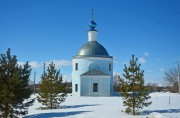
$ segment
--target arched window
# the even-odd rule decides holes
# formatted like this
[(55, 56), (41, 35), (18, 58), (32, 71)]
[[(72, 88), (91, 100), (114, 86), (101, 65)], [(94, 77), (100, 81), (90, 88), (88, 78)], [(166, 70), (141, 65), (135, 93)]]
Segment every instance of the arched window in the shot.
[(112, 69), (111, 63), (109, 63), (109, 71), (113, 70)]
[(78, 70), (78, 63), (75, 63), (75, 70)]
[(78, 84), (75, 84), (75, 92), (78, 92)]

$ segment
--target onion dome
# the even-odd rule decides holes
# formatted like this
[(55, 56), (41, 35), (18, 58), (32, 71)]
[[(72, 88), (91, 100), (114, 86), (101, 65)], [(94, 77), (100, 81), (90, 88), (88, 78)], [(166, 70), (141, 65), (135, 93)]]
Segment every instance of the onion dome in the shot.
[(91, 31), (97, 31), (95, 29), (97, 25), (94, 21), (95, 20), (92, 20), (89, 26)]

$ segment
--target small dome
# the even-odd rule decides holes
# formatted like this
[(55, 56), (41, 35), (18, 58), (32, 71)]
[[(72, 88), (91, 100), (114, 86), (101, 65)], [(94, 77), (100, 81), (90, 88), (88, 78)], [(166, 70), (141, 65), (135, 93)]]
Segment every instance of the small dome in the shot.
[(110, 57), (106, 49), (100, 44), (96, 41), (91, 41), (87, 43), (81, 47), (76, 56), (80, 56), (91, 57)]

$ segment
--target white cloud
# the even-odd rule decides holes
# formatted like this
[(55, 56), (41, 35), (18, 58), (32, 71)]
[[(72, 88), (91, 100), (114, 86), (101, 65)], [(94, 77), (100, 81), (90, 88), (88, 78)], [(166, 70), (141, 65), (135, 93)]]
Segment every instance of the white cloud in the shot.
[(23, 66), (25, 63), (26, 62), (17, 62), (18, 65)]
[(37, 68), (41, 67), (41, 64), (35, 61), (30, 62), (28, 63), (30, 64), (32, 68)]
[[(31, 67), (34, 68), (39, 68), (40, 67), (40, 63), (39, 63), (35, 61), (30, 61), (32, 62), (28, 62)], [(27, 62), (18, 62), (17, 61), (18, 65), (22, 66)]]
[(166, 69), (162, 67), (158, 69), (160, 70), (158, 71), (164, 72), (165, 70)]
[[(45, 62), (46, 66), (49, 66), (50, 63), (53, 62), (57, 68), (68, 66), (71, 66), (72, 64), (72, 62), (68, 60), (50, 60), (52, 61), (47, 61)], [(39, 68), (43, 67), (44, 63), (42, 62), (32, 61), (30, 63), (29, 61), (29, 65), (32, 67), (30, 68)], [(19, 63), (17, 64), (22, 66), (26, 63), (24, 62), (18, 62)]]
[(150, 55), (148, 52), (144, 52), (144, 56), (146, 57)]
[[(30, 61), (32, 62), (28, 62), (32, 69), (33, 68), (37, 68), (41, 67), (41, 64), (36, 61)], [(18, 65), (22, 66), (27, 62), (18, 62), (17, 61)]]
[(67, 82), (65, 81), (70, 82), (72, 81), (72, 76), (70, 75), (63, 75), (63, 82)]
[(119, 72), (114, 72), (113, 70), (113, 76), (117, 75), (121, 75), (120, 74)]
[(139, 63), (143, 64), (147, 62), (146, 61), (145, 58), (141, 57), (138, 59)]
[(115, 57), (112, 58), (114, 59), (113, 62), (114, 64), (118, 63), (117, 58)]
[(53, 60), (45, 62), (46, 66), (47, 66), (51, 63), (53, 62), (54, 63), (57, 68), (58, 66), (58, 68), (72, 65), (72, 62), (68, 60)]

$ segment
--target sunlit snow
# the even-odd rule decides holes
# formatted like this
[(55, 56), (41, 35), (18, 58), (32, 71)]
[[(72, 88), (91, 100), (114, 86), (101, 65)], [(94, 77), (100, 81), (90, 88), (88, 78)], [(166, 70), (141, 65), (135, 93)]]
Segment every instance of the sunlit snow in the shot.
[(29, 111), (25, 118), (59, 118), (57, 117), (62, 118), (62, 117), (69, 118), (180, 118), (180, 95), (176, 93), (154, 93), (150, 94), (152, 98), (151, 99), (152, 103), (149, 107), (145, 107), (145, 108), (141, 110), (141, 115), (135, 116), (125, 114), (127, 113), (122, 112), (125, 108), (123, 105), (122, 97), (79, 97), (71, 96), (69, 95), (64, 103), (62, 103), (59, 109), (47, 110), (36, 110), (42, 105), (36, 101), (35, 101), (34, 105), (29, 108)]

